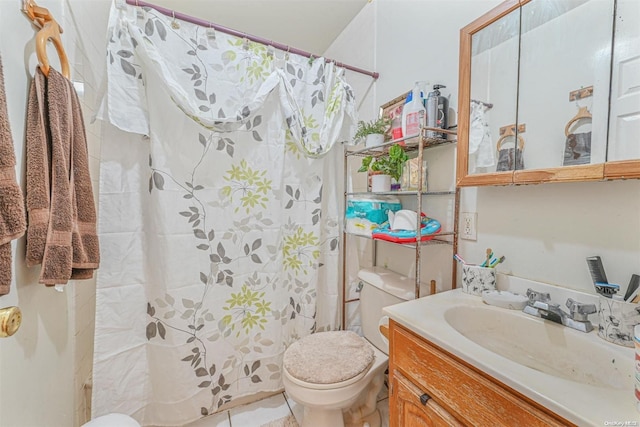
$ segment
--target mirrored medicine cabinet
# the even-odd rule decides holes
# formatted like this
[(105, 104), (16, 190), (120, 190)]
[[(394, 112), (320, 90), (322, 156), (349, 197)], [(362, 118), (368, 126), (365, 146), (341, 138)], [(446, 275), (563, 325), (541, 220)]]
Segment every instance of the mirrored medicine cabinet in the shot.
[(462, 186), (499, 185), (632, 178), (640, 178), (640, 0), (508, 0), (461, 29), (458, 134), (457, 185)]

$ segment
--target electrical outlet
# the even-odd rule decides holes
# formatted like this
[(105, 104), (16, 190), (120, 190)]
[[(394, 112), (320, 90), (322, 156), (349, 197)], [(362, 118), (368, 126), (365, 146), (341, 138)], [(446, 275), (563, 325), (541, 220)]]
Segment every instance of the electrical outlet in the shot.
[(477, 219), (477, 212), (461, 212), (460, 216), (461, 224), (461, 229), (459, 233), (461, 239), (476, 241), (477, 239), (477, 231), (476, 227)]

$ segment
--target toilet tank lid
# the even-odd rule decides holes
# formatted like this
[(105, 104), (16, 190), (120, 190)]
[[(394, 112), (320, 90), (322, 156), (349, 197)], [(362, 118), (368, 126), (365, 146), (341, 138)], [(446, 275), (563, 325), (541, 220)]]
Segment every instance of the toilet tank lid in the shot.
[(364, 282), (376, 287), (387, 293), (404, 300), (412, 300), (415, 296), (415, 279), (404, 276), (382, 267), (372, 267), (359, 270), (358, 274), (358, 278)]

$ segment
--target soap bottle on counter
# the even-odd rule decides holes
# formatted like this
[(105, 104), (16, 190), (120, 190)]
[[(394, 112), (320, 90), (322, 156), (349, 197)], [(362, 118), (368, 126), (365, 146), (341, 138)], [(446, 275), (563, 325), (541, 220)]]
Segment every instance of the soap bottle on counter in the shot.
[(421, 120), (423, 120), (426, 113), (426, 110), (424, 106), (424, 94), (421, 89), (421, 85), (426, 84), (423, 82), (416, 82), (414, 88), (408, 95), (403, 108), (402, 117), (402, 133), (404, 137), (413, 136), (419, 134), (421, 127)]
[[(449, 101), (447, 97), (441, 95), (439, 89), (447, 87), (436, 83), (433, 87), (434, 91), (430, 92), (426, 100), (427, 127), (447, 129), (448, 125), (448, 113)], [(433, 131), (427, 131), (426, 136), (432, 138), (445, 138), (447, 134)]]

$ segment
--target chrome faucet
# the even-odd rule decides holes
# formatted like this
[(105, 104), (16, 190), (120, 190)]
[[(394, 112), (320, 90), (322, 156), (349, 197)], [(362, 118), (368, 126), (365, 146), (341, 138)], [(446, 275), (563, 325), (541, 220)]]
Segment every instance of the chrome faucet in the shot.
[(570, 298), (567, 299), (566, 306), (569, 310), (567, 314), (558, 304), (550, 303), (550, 293), (541, 293), (528, 288), (527, 293), (529, 301), (523, 310), (525, 313), (561, 324), (568, 327), (584, 332), (589, 332), (593, 330), (593, 326), (588, 319), (588, 315), (597, 312), (596, 308), (594, 304), (587, 304), (581, 303)]

